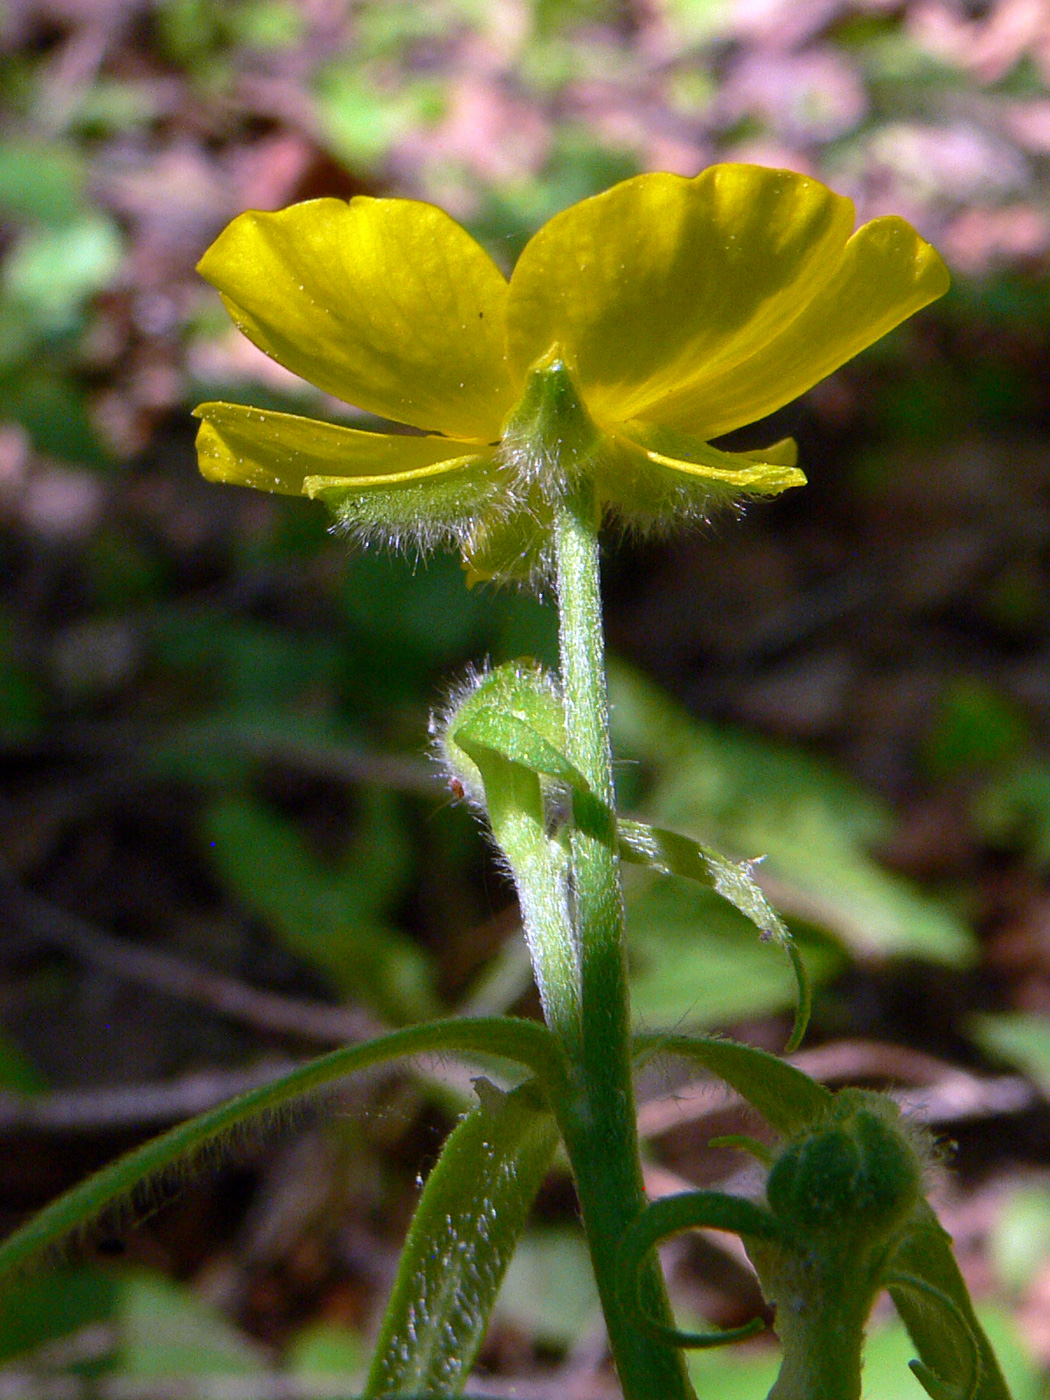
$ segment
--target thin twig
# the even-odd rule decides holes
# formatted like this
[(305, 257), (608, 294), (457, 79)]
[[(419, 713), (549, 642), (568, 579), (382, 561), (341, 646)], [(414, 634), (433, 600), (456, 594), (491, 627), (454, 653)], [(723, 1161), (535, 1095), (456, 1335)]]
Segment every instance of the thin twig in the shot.
[(168, 1124), (201, 1113), (243, 1093), (287, 1075), (297, 1067), (297, 1061), (269, 1060), (251, 1068), (228, 1071), (213, 1070), (189, 1075), (173, 1081), (81, 1091), (67, 1091), (23, 1096), (0, 1092), (0, 1134), (11, 1135), (26, 1132), (66, 1133), (70, 1132), (118, 1130)]
[(359, 1041), (382, 1033), (386, 1027), (364, 1010), (324, 1005), (253, 988), (237, 979), (203, 969), (166, 952), (145, 948), (114, 936), (25, 889), (0, 866), (0, 892), (13, 920), (41, 942), (63, 949), (120, 978), (205, 1007), (222, 1016), (260, 1030), (329, 1045)]

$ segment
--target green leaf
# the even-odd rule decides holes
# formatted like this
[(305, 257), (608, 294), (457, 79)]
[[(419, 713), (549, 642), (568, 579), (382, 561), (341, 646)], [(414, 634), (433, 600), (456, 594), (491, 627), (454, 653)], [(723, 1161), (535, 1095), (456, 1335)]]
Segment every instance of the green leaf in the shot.
[[(761, 1346), (690, 1353), (686, 1361), (699, 1400), (759, 1400), (768, 1393), (777, 1376), (780, 1359), (771, 1347)], [(864, 1400), (922, 1400), (922, 1388), (908, 1373), (908, 1363), (915, 1351), (904, 1325), (894, 1321), (873, 1331), (864, 1350)], [(986, 1307), (978, 1312), (984, 1328), (994, 1336), (996, 1352), (1001, 1359), (1015, 1400), (1043, 1400), (1045, 1393), (1037, 1368), (1024, 1353), (1009, 1320)]]
[(755, 1108), (778, 1133), (785, 1135), (796, 1133), (825, 1115), (833, 1097), (829, 1091), (806, 1074), (768, 1052), (730, 1040), (669, 1034), (645, 1034), (634, 1037), (635, 1054), (647, 1058), (663, 1055), (671, 1055), (692, 1061), (725, 1081)]
[(31, 1351), (47, 1342), (110, 1319), (115, 1305), (117, 1281), (112, 1275), (99, 1269), (63, 1268), (54, 1272), (24, 1280), (19, 1288), (6, 1293), (0, 1308), (0, 1364)]
[(0, 143), (0, 210), (7, 218), (31, 220), (50, 225), (70, 224), (82, 211), (86, 171), (79, 156), (66, 144), (48, 144), (17, 140)]
[(85, 300), (111, 282), (119, 268), (123, 255), (123, 245), (117, 225), (106, 215), (97, 212), (86, 214), (72, 223), (28, 230), (20, 237), (6, 260), (3, 279), (4, 291), (27, 318), (47, 333), (66, 331), (72, 327)]
[(265, 1359), (260, 1349), (243, 1336), (215, 1309), (188, 1288), (156, 1274), (136, 1270), (123, 1276), (118, 1283), (116, 1316), (118, 1343), (113, 1367), (128, 1377), (165, 1377), (257, 1375), (265, 1370)]
[[(914, 1353), (914, 1346), (904, 1326), (896, 1321), (878, 1329), (867, 1344), (864, 1357), (864, 1394), (867, 1400), (920, 1400), (922, 1392), (919, 1383), (908, 1378), (906, 1368)], [(981, 1307), (976, 1311), (982, 1330), (994, 1339), (994, 1350), (1001, 1363), (1010, 1393), (1018, 1400), (1044, 1400), (1045, 1391), (1037, 1368), (1025, 1353), (1010, 1319), (1004, 1314), (990, 1307)]]
[(798, 917), (833, 934), (857, 956), (918, 956), (955, 965), (967, 963), (973, 955), (972, 934), (958, 915), (879, 867), (869, 853), (870, 846), (887, 835), (892, 822), (885, 807), (825, 764), (789, 748), (695, 722), (648, 681), (618, 664), (609, 669), (614, 744), (620, 756), (641, 762), (648, 784), (639, 796), (647, 812), (657, 823), (696, 835), (700, 841), (743, 861), (762, 853), (765, 859), (755, 879), (785, 917)]
[(586, 1327), (600, 1318), (600, 1304), (592, 1266), (583, 1234), (576, 1228), (563, 1226), (540, 1226), (529, 1231), (523, 1238), (510, 1263), (494, 1312), (495, 1317), (544, 1346), (569, 1347), (578, 1340)]
[(999, 1280), (1013, 1293), (1023, 1295), (1043, 1273), (1050, 1258), (1050, 1190), (1043, 1181), (1036, 1183), (1015, 1185), (1010, 1188), (996, 1219), (991, 1240), (991, 1252)]
[(507, 1094), (482, 1079), (475, 1082), (481, 1105), (465, 1117), (447, 1140), (439, 1160), (429, 1176), (406, 1241), (365, 1392), (369, 1397), (461, 1393), (481, 1342), (505, 1272), (559, 1139), (554, 1121), (532, 1081)]
[(326, 1377), (337, 1377), (345, 1380), (345, 1389), (348, 1394), (357, 1394), (368, 1364), (368, 1350), (363, 1339), (347, 1327), (321, 1320), (309, 1323), (296, 1333), (284, 1358), (285, 1369), (294, 1376), (303, 1380), (304, 1388), (308, 1388), (311, 1378)]
[(1010, 1395), (993, 1350), (979, 1322), (952, 1251), (950, 1239), (925, 1200), (914, 1209), (906, 1237), (893, 1256), (891, 1272), (912, 1275), (950, 1300), (969, 1328), (980, 1355), (980, 1371), (975, 1389), (968, 1389), (972, 1382), (972, 1361), (969, 1348), (959, 1334), (960, 1324), (943, 1309), (932, 1305), (929, 1298), (913, 1289), (891, 1284), (888, 1290), (919, 1354), (921, 1363), (938, 1378), (976, 1400), (1010, 1400)]
[(501, 713), (494, 707), (486, 707), (475, 712), (457, 728), (453, 737), (456, 743), (473, 757), (473, 749), (484, 748), (535, 773), (555, 778), (583, 794), (590, 792), (586, 779), (561, 751), (526, 721), (510, 713)]
[(394, 797), (375, 788), (365, 792), (354, 838), (338, 863), (323, 862), (309, 850), (293, 823), (248, 798), (224, 797), (206, 814), (204, 826), (210, 856), (225, 885), (248, 907), (258, 913), (291, 951), (325, 971), (339, 993), (360, 999), (384, 1016), (400, 1021), (433, 1015), (436, 1005), (427, 957), (411, 939), (389, 925), (382, 915), (403, 890), (406, 867), (405, 845)]
[(114, 1201), (131, 1194), (140, 1183), (178, 1164), (189, 1164), (198, 1153), (236, 1129), (352, 1074), (389, 1060), (419, 1054), (461, 1054), (469, 1058), (499, 1057), (527, 1067), (555, 1093), (564, 1076), (560, 1054), (551, 1034), (539, 1024), (513, 1018), (495, 1017), (436, 1021), (399, 1030), (370, 1041), (341, 1049), (309, 1062), (294, 1071), (176, 1127), (124, 1155), (48, 1205), (0, 1244), (0, 1280), (23, 1268), (27, 1262), (97, 1216)]
[(713, 890), (747, 917), (762, 934), (784, 945), (791, 941), (791, 935), (752, 877), (750, 862), (737, 863), (683, 836), (638, 822), (623, 819), (619, 824), (621, 858), (628, 862), (646, 865), (662, 873), (678, 875), (695, 881)]
[[(631, 821), (621, 821), (618, 826), (621, 859), (644, 865), (667, 874), (676, 874), (690, 879), (715, 892), (755, 925), (764, 939), (772, 939), (788, 952), (797, 987), (797, 1001), (795, 1023), (787, 1048), (793, 1050), (801, 1043), (809, 1020), (812, 1001), (811, 985), (805, 966), (788, 930), (751, 876), (753, 862), (737, 863), (678, 834)], [(709, 931), (705, 926), (702, 931), (709, 936)]]
[[(636, 1023), (647, 1026), (684, 1026), (698, 1030), (710, 1029), (753, 1017), (764, 1017), (789, 1009), (798, 997), (798, 981), (784, 956), (755, 938), (751, 925), (742, 914), (712, 892), (695, 884), (665, 878), (643, 882), (637, 878), (626, 882), (632, 1002)], [(808, 977), (817, 983), (826, 982), (846, 962), (843, 954), (832, 943), (807, 941), (801, 949)]]
[(1050, 1093), (1050, 1026), (1045, 1017), (1022, 1012), (975, 1016), (971, 1023), (975, 1039), (986, 1053), (1004, 1060), (1020, 1069), (1033, 1080), (1044, 1094)]
[(996, 777), (975, 798), (973, 816), (978, 832), (987, 840), (997, 845), (1019, 850), (1041, 868), (1050, 863), (1050, 765), (1032, 758), (1010, 767)]

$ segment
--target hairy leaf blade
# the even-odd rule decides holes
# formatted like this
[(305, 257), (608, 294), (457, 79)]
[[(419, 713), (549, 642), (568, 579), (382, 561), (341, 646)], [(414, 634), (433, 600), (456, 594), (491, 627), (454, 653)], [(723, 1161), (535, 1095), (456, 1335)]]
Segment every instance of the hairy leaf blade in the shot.
[(558, 1142), (557, 1130), (532, 1081), (507, 1094), (481, 1079), (475, 1082), (481, 1104), (454, 1129), (429, 1177), (404, 1248), (365, 1392), (368, 1398), (461, 1393), (481, 1341), (508, 1264)]
[(96, 1218), (110, 1203), (127, 1195), (140, 1183), (186, 1160), (232, 1131), (348, 1075), (399, 1057), (432, 1053), (503, 1058), (526, 1066), (549, 1086), (563, 1077), (562, 1063), (551, 1034), (537, 1023), (509, 1017), (449, 1019), (410, 1027), (352, 1046), (344, 1047), (302, 1065), (294, 1071), (177, 1126), (117, 1159), (43, 1209), (0, 1244), (0, 1288), (12, 1273), (74, 1231)]

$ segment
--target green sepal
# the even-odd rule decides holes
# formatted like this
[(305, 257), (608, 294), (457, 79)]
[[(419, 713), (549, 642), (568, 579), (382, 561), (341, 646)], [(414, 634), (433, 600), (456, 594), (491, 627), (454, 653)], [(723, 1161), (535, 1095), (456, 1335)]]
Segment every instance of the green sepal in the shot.
[(432, 435), (416, 436), (370, 432), (285, 413), (217, 402), (201, 404), (194, 412), (202, 421), (196, 442), (201, 471), (210, 480), (322, 500), (341, 528), (369, 543), (426, 547), (448, 541), (460, 543), (476, 531), (479, 518), (490, 518), (494, 525), (516, 509), (516, 497), (490, 446)]
[(449, 542), (460, 544), (471, 534), (480, 515), (502, 520), (510, 503), (509, 487), (494, 481), (481, 455), (446, 463), (431, 472), (405, 473), (401, 480), (356, 482), (332, 477), (308, 477), (304, 483), (304, 494), (322, 502), (332, 514), (337, 529), (364, 543), (380, 543), (397, 549), (409, 545), (425, 549)]
[(740, 504), (755, 497), (771, 497), (806, 483), (805, 475), (796, 467), (797, 449), (793, 439), (784, 439), (764, 451), (728, 452), (690, 434), (640, 421), (619, 425), (609, 439), (595, 472), (596, 486), (607, 509), (631, 528), (666, 528), (668, 524), (706, 518), (713, 510)]
[(533, 1080), (506, 1094), (482, 1078), (474, 1082), (480, 1101), (447, 1138), (439, 1160), (430, 1173), (409, 1230), (364, 1393), (367, 1398), (461, 1394), (481, 1342), (503, 1277), (557, 1146), (558, 1135), (554, 1120)]
[(607, 451), (606, 439), (582, 399), (571, 370), (559, 346), (555, 345), (527, 370), (522, 397), (503, 427), (501, 458), (513, 472), (516, 480), (534, 483), (545, 500), (555, 503), (591, 472), (597, 460)]
[(341, 1048), (305, 1064), (294, 1071), (181, 1124), (120, 1157), (45, 1207), (0, 1244), (0, 1283), (75, 1230), (93, 1220), (114, 1201), (133, 1193), (138, 1185), (177, 1164), (192, 1163), (198, 1154), (245, 1124), (270, 1114), (298, 1098), (320, 1091), (348, 1075), (397, 1058), (421, 1054), (459, 1054), (472, 1058), (496, 1057), (526, 1066), (554, 1096), (559, 1092), (566, 1073), (563, 1056), (554, 1036), (540, 1024), (510, 1017), (441, 1020), (408, 1027), (357, 1045)]
[(952, 1250), (950, 1237), (940, 1224), (928, 1203), (923, 1199), (913, 1209), (902, 1240), (892, 1258), (892, 1273), (909, 1275), (923, 1283), (928, 1291), (946, 1298), (975, 1343), (981, 1362), (974, 1386), (970, 1348), (960, 1345), (958, 1321), (945, 1319), (943, 1309), (937, 1309), (913, 1287), (889, 1281), (889, 1292), (919, 1354), (923, 1385), (929, 1390), (924, 1377), (934, 1377), (939, 1387), (947, 1387), (969, 1400), (1010, 1400), (1010, 1394), (992, 1348), (976, 1316), (969, 1294)]
[(676, 1034), (647, 1033), (635, 1036), (633, 1044), (636, 1056), (652, 1057), (670, 1055), (692, 1061), (725, 1081), (753, 1106), (777, 1133), (787, 1136), (804, 1129), (827, 1114), (833, 1098), (831, 1091), (785, 1061), (760, 1049), (729, 1040)]

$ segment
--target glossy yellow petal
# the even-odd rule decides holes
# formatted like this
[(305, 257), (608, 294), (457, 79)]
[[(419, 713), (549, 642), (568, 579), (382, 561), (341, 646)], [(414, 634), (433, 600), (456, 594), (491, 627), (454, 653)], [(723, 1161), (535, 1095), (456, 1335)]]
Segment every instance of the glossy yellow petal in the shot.
[(720, 165), (692, 179), (666, 174), (648, 174), (629, 180), (554, 217), (527, 245), (513, 273), (507, 310), (508, 346), (513, 367), (520, 376), (556, 343), (562, 347), (591, 413), (602, 422), (645, 416), (647, 408), (696, 376), (699, 368), (729, 370), (754, 353), (787, 320), (792, 320), (835, 270), (853, 225), (853, 205), (812, 179), (789, 172), (744, 165)]
[(756, 496), (774, 496), (789, 488), (806, 484), (804, 474), (794, 466), (798, 454), (793, 440), (784, 439), (765, 451), (725, 452), (687, 434), (639, 422), (625, 423), (612, 434), (596, 474), (597, 487), (606, 506), (628, 524), (646, 527), (706, 516), (713, 508), (735, 504)]
[(829, 281), (795, 319), (750, 357), (730, 370), (701, 371), (692, 383), (648, 409), (646, 418), (711, 438), (756, 421), (791, 401), (927, 304), (945, 293), (950, 277), (939, 255), (904, 220), (891, 216), (874, 220), (854, 233)]
[(486, 442), (494, 440), (514, 398), (505, 358), (503, 319), (507, 285), (503, 275), (480, 247), (447, 213), (417, 201), (357, 197), (348, 204), (336, 199), (317, 199), (273, 213), (248, 212), (234, 219), (205, 254), (198, 271), (220, 291), (237, 326), (264, 352), (306, 380), (348, 402), (389, 419), (460, 438)]
[(202, 420), (197, 439), (199, 467), (206, 479), (289, 495), (307, 494), (304, 484), (307, 478), (391, 479), (457, 461), (476, 451), (476, 445), (435, 436), (423, 437), (366, 432), (299, 416), (224, 403), (203, 403), (193, 413)]

